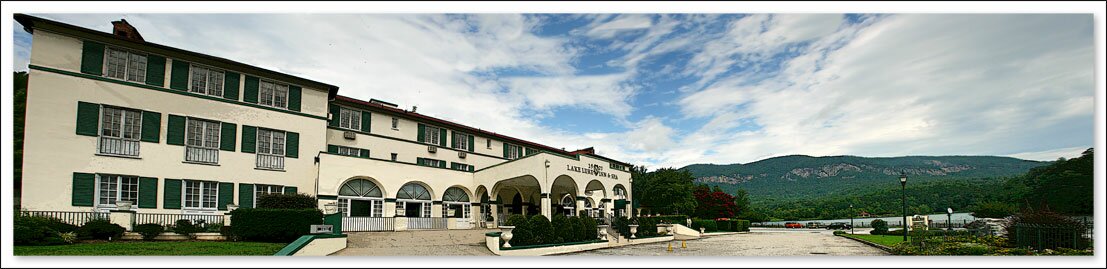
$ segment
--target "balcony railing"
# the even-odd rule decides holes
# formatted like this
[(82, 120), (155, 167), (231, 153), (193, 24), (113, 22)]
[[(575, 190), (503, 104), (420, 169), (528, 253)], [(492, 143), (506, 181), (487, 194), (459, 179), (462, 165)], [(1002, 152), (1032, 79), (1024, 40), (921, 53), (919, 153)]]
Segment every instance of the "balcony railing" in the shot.
[(141, 224), (156, 224), (164, 226), (174, 226), (178, 220), (185, 219), (191, 220), (193, 224), (196, 224), (202, 227), (207, 227), (213, 225), (222, 226), (224, 215), (183, 214), (172, 214), (150, 213), (136, 213), (134, 222), (136, 225)]
[(101, 136), (99, 143), (98, 150), (100, 154), (126, 156), (139, 157), (139, 141), (119, 138)]
[(342, 230), (352, 232), (379, 231), (394, 231), (394, 222), (395, 218), (389, 217), (344, 217), (342, 220)]
[(196, 147), (191, 146), (187, 146), (185, 153), (185, 160), (189, 162), (216, 164), (219, 162), (219, 150), (217, 149)]
[(430, 218), (416, 217), (408, 217), (407, 220), (407, 228), (412, 230), (419, 229), (432, 229), (436, 230), (441, 229), (447, 229), (447, 218), (428, 217)]
[(45, 217), (57, 219), (68, 224), (80, 226), (91, 220), (98, 219), (109, 219), (109, 212), (94, 212), (88, 211), (84, 212), (62, 211), (20, 211), (19, 213), (23, 216)]
[(256, 165), (257, 168), (273, 170), (284, 170), (284, 156), (271, 155), (261, 154), (257, 154)]

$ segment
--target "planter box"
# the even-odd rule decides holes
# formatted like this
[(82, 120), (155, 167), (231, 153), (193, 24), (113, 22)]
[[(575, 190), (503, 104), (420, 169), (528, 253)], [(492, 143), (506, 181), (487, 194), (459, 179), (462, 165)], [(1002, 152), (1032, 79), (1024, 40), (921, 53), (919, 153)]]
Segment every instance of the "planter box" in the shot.
[[(223, 241), (227, 239), (219, 233), (209, 232), (204, 232), (202, 233), (195, 233), (195, 240)], [(154, 240), (169, 241), (173, 241), (190, 240), (189, 238), (183, 235), (171, 232), (163, 232), (163, 233), (154, 238)], [(133, 232), (126, 232), (121, 239), (128, 240), (142, 240), (141, 234)]]

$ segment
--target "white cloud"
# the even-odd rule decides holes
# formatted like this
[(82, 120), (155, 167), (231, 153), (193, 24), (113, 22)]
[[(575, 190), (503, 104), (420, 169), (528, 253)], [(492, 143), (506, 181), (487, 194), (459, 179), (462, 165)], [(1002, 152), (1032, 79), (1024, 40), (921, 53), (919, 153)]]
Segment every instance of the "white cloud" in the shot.
[(621, 15), (609, 21), (596, 24), (591, 27), (585, 34), (590, 37), (594, 38), (605, 39), (612, 38), (621, 31), (643, 29), (648, 28), (652, 26), (652, 19), (648, 16), (640, 14), (631, 14), (629, 15)]
[(1007, 156), (1021, 159), (1045, 161), (1054, 161), (1060, 158), (1064, 158), (1068, 159), (1080, 157), (1082, 154), (1088, 147), (1073, 147), (1069, 148), (1065, 148), (1042, 151), (1030, 152), (1024, 152), (1006, 155)]

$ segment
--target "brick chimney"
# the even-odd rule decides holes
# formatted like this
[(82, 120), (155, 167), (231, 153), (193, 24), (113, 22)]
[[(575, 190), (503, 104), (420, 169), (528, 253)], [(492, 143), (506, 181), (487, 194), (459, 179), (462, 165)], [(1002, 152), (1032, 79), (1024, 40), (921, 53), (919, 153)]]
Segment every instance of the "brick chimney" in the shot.
[(588, 147), (588, 148), (576, 150), (577, 151), (570, 152), (570, 153), (575, 155), (580, 154), (595, 154), (595, 151), (593, 147)]
[(138, 30), (130, 24), (124, 19), (117, 21), (112, 21), (113, 27), (113, 35), (125, 39), (137, 42), (145, 42)]

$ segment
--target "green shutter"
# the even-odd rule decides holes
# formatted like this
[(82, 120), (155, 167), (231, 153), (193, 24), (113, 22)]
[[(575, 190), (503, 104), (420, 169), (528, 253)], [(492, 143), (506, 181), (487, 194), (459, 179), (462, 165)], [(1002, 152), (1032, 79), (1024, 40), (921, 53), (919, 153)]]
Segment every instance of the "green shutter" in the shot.
[(83, 73), (95, 75), (103, 75), (104, 50), (105, 50), (104, 44), (88, 41), (83, 41), (82, 51), (81, 66), (80, 71)]
[(238, 206), (241, 208), (252, 208), (253, 206), (254, 184), (239, 183), (239, 199)]
[(337, 154), (338, 152), (339, 146), (335, 145), (327, 145), (327, 151), (328, 153)]
[(332, 104), (329, 108), (331, 117), (328, 123), (329, 126), (334, 127), (339, 127), (340, 113), (340, 107)]
[(139, 187), (138, 208), (157, 208), (158, 184), (158, 179), (150, 177), (141, 177), (139, 183)]
[(302, 88), (298, 86), (293, 85), (289, 85), (288, 94), (288, 109), (294, 111), (301, 111), (301, 102)]
[(508, 143), (504, 142), (503, 145), (503, 158), (509, 158), (509, 147), (510, 145)]
[(242, 125), (242, 135), (241, 152), (246, 153), (256, 153), (256, 127), (252, 126)]
[(74, 172), (72, 180), (72, 206), (93, 206), (95, 189), (95, 174)]
[(252, 76), (245, 76), (243, 96), (243, 101), (249, 103), (258, 103), (259, 82), (259, 78)]
[[(456, 146), (455, 136), (457, 136), (457, 133), (455, 132), (451, 132), (449, 139), (449, 144), (450, 148), (456, 148), (457, 144)], [(444, 136), (443, 138), (445, 138)]]
[(440, 128), (439, 145), (439, 146), (444, 147), (448, 146), (447, 145), (446, 143), (447, 143), (446, 139), (448, 134), (447, 133), (447, 129), (443, 128)]
[(166, 58), (156, 55), (147, 55), (147, 65), (145, 81), (146, 84), (149, 85), (161, 87), (164, 86), (165, 74), (165, 70)]
[(438, 163), (438, 167), (442, 168), (446, 168), (446, 161), (439, 160)]
[(100, 105), (98, 104), (82, 102), (78, 102), (76, 122), (76, 135), (97, 136), (98, 134), (98, 126), (100, 114)]
[(172, 61), (170, 81), (170, 88), (178, 90), (187, 91), (189, 82), (189, 75), (190, 63), (176, 59)]
[(167, 144), (172, 145), (184, 145), (185, 137), (185, 126), (186, 118), (182, 116), (169, 114), (168, 116), (167, 131)]
[(475, 138), (473, 135), (469, 135), (468, 137), (469, 147), (468, 151), (470, 152), (474, 152), (475, 147), (476, 147), (474, 143), (475, 143)]
[(285, 194), (294, 194), (298, 193), (298, 188), (293, 186), (285, 186), (283, 192)]
[(156, 112), (147, 111), (143, 111), (142, 114), (141, 141), (158, 143), (160, 140), (160, 130), (161, 114)]
[(424, 158), (420, 157), (417, 157), (416, 164), (419, 165), (426, 166), (425, 161), (424, 163)]
[(468, 168), (469, 168), (468, 170), (469, 172), (473, 172), (475, 170), (475, 166), (473, 165), (469, 165)]
[(298, 133), (292, 132), (286, 132), (285, 155), (287, 157), (294, 158), (298, 158), (299, 141), (299, 137)]
[(227, 71), (223, 73), (225, 74), (223, 92), (223, 97), (226, 99), (235, 100), (237, 101), (239, 97), (239, 90), (240, 74), (233, 72)]
[(227, 210), (227, 204), (233, 203), (234, 193), (234, 183), (226, 182), (220, 182), (218, 188), (218, 202), (217, 206), (218, 210)]
[(226, 151), (235, 151), (236, 145), (237, 125), (232, 123), (222, 122), (220, 134), (220, 149)]
[(368, 133), (372, 132), (371, 131), (371, 113), (366, 111), (362, 111), (361, 114), (361, 131)]
[(424, 124), (420, 123), (418, 124), (417, 133), (417, 141), (421, 143), (426, 142), (425, 131), (426, 126)]
[(359, 157), (365, 158), (369, 158), (370, 157), (368, 149), (359, 149)]
[(182, 204), (181, 198), (182, 184), (182, 180), (178, 179), (165, 179), (165, 184), (163, 196), (163, 209), (180, 209)]

